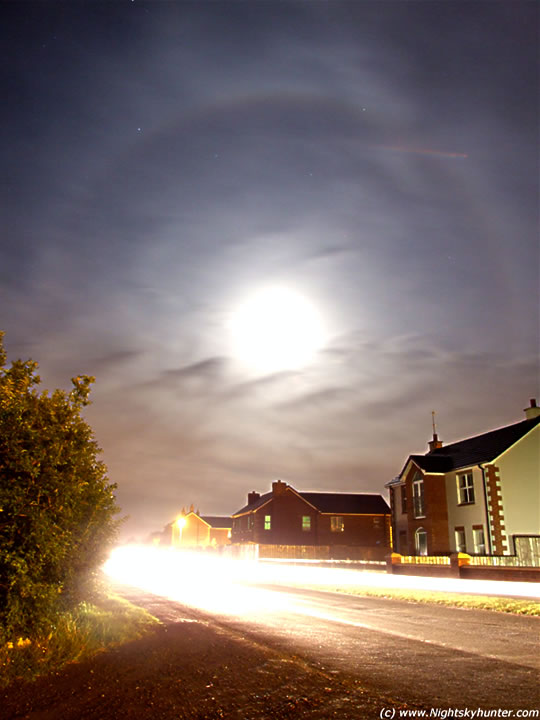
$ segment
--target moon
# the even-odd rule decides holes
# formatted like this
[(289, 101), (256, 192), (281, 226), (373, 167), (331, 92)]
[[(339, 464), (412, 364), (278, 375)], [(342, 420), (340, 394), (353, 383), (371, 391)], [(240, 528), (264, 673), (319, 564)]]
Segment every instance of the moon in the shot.
[(233, 351), (236, 357), (252, 371), (260, 373), (269, 373), (300, 368), (310, 363), (323, 344), (324, 336), (321, 318), (314, 306), (302, 294), (290, 289), (279, 287), (272, 287), (260, 290), (244, 300), (232, 314), (230, 325), (233, 339)]

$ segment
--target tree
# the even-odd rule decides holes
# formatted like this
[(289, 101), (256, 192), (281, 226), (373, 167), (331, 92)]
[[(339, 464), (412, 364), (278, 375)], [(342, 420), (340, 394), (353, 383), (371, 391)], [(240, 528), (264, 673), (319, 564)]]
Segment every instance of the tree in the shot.
[(72, 379), (73, 389), (68, 393), (61, 390), (39, 392), (36, 387), (40, 382), (37, 362), (15, 360), (8, 369), (0, 332), (0, 632), (7, 638), (17, 636), (34, 636), (50, 628), (58, 612), (76, 604), (88, 590), (112, 543), (118, 524), (115, 516), (118, 511), (113, 493), (116, 486), (108, 483), (106, 466), (97, 457), (101, 451), (94, 439), (92, 430), (81, 416), (81, 409), (89, 403), (90, 387), (95, 378), (85, 375)]

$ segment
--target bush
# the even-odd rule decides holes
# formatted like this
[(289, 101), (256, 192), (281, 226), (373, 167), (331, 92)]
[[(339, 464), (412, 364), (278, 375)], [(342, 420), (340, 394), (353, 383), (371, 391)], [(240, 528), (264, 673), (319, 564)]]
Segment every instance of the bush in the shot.
[(0, 646), (0, 689), (7, 686), (16, 679), (31, 680), (38, 676), (59, 670), (68, 662), (81, 661), (91, 657), (98, 652), (134, 640), (155, 629), (160, 625), (160, 621), (145, 610), (134, 605), (123, 598), (110, 593), (97, 595), (92, 603), (83, 602), (68, 612), (59, 615), (54, 632), (42, 637), (37, 637), (32, 639), (20, 637)]
[(85, 376), (74, 378), (72, 391), (37, 392), (36, 386), (40, 383), (36, 362), (16, 360), (8, 369), (0, 332), (0, 634), (0, 642), (16, 637), (32, 637), (50, 629), (60, 611), (75, 606), (88, 590), (99, 567), (104, 560), (118, 524), (114, 517), (118, 510), (113, 493), (115, 486), (108, 483), (105, 465), (97, 459), (100, 450), (93, 438), (92, 430), (80, 415), (87, 403), (93, 377)]

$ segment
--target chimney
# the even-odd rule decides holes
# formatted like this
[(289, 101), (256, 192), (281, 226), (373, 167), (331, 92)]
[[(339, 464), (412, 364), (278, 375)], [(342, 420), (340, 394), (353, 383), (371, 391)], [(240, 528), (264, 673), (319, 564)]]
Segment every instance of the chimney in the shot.
[(530, 398), (530, 406), (524, 409), (525, 415), (527, 420), (529, 420), (538, 417), (540, 414), (540, 407), (537, 406), (536, 398)]
[(256, 502), (260, 497), (260, 493), (256, 492), (257, 491), (253, 491), (249, 493), (248, 492), (247, 500), (247, 504), (250, 505)]
[(280, 480), (278, 480), (272, 483), (272, 491), (273, 495), (280, 495), (285, 493), (287, 486), (288, 485)]

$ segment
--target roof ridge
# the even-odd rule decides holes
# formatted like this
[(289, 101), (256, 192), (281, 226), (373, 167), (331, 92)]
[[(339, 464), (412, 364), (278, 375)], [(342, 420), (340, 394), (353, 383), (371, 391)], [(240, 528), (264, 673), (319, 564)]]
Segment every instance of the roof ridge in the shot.
[(463, 438), (462, 439), (440, 447), (430, 452), (417, 455), (425, 456), (429, 455), (434, 456), (444, 456), (446, 450), (462, 443), (474, 440), (521, 425), (530, 425), (533, 427), (540, 422), (540, 415), (539, 417), (530, 419), (524, 419), (515, 423), (509, 423), (511, 424), (501, 426), (485, 432)]

